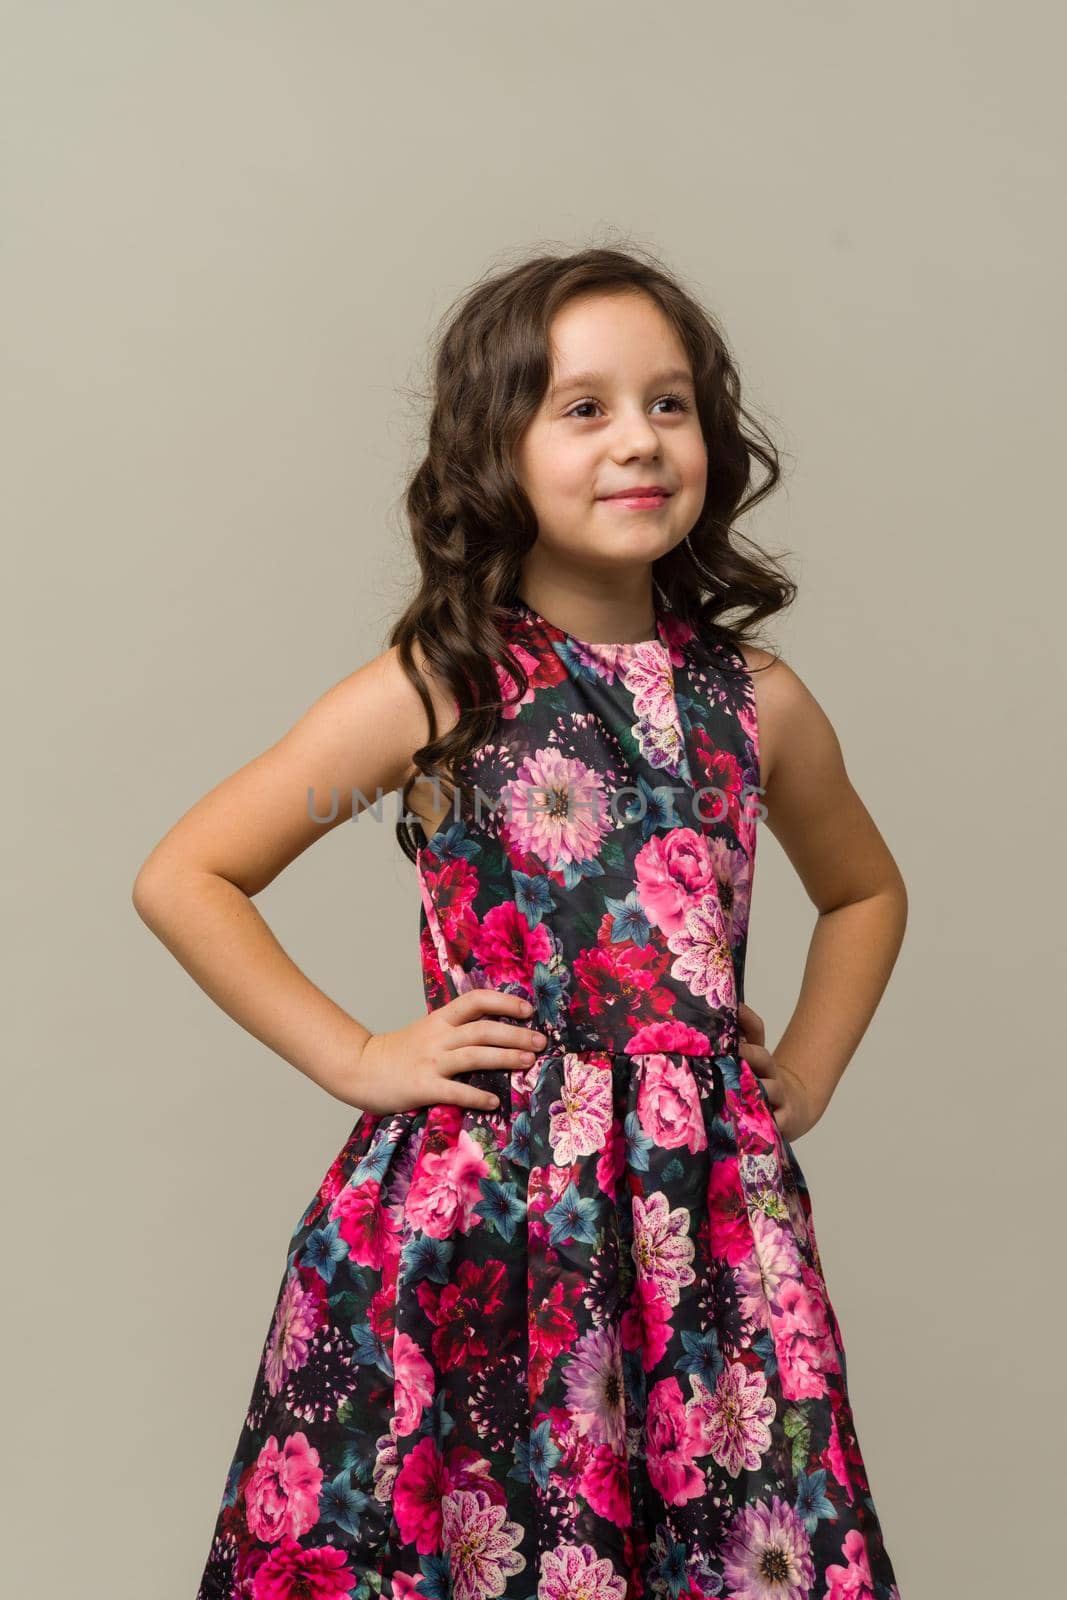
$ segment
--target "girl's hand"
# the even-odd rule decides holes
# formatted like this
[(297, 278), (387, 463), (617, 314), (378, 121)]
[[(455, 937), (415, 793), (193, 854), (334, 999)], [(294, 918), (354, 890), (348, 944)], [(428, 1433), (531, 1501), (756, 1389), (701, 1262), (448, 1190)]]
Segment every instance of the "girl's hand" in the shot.
[(743, 1001), (737, 1007), (741, 1034), (739, 1053), (764, 1083), (774, 1119), (783, 1139), (791, 1143), (813, 1127), (818, 1118), (808, 1089), (798, 1076), (764, 1047), (765, 1030), (762, 1018)]
[(518, 1023), (492, 1020), (492, 1014), (529, 1019), (533, 1008), (520, 996), (492, 989), (469, 990), (403, 1028), (367, 1038), (338, 1098), (373, 1115), (409, 1111), (425, 1105), (450, 1104), (482, 1110), (496, 1109), (500, 1102), (494, 1094), (454, 1080), (457, 1074), (480, 1070), (528, 1070), (547, 1041), (546, 1036)]

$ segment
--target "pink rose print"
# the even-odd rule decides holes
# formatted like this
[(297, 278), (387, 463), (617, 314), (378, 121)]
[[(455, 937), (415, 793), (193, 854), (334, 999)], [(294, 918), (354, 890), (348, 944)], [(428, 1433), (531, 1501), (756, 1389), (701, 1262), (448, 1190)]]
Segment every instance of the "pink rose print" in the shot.
[(288, 1536), (296, 1539), (318, 1521), (318, 1492), (323, 1479), (318, 1453), (302, 1432), (296, 1432), (281, 1445), (272, 1434), (260, 1453), (246, 1492), (249, 1529), (256, 1538), (272, 1542)]

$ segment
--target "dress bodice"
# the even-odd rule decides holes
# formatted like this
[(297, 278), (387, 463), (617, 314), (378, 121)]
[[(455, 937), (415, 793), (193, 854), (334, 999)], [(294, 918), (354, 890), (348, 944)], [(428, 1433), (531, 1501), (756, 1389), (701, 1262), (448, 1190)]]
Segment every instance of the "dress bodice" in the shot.
[[(737, 1038), (737, 1004), (742, 992), (761, 783), (754, 688), (743, 655), (713, 623), (695, 627), (661, 608), (652, 641), (614, 645), (583, 643), (519, 600), (506, 609), (501, 632), (530, 679), (521, 703), (503, 707), (491, 735), (458, 765), (455, 805), (418, 854), (421, 956), (427, 1006), (432, 1009), (470, 988), (497, 988), (530, 998), (550, 1048), (606, 1050), (629, 1055), (668, 1050), (694, 1056), (729, 1051)], [(518, 684), (498, 665), (502, 700), (513, 700)]]

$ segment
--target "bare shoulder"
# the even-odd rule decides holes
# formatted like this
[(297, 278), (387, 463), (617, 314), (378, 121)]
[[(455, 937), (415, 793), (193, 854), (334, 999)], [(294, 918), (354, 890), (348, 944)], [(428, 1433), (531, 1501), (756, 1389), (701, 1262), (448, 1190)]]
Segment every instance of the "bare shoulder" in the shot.
[[(383, 656), (383, 668), (390, 676), (405, 725), (404, 762), (396, 785), (399, 789), (418, 773), (413, 761), (414, 753), (431, 739), (431, 726), (422, 696), (400, 660), (398, 650), (394, 646)], [(433, 709), (435, 724), (432, 736), (439, 737), (456, 725), (459, 713), (452, 691), (439, 676), (428, 661), (419, 639), (412, 641), (412, 659)], [(409, 808), (423, 819), (427, 838), (433, 834), (449, 808), (451, 797), (425, 780), (414, 785), (409, 800)]]
[[(401, 785), (411, 768), (411, 753), (429, 737), (428, 721), (421, 697), (401, 661), (397, 647), (393, 645), (354, 670), (323, 693), (285, 737), (300, 735), (322, 752), (327, 765), (335, 767), (338, 780), (345, 781), (356, 772), (372, 770), (386, 791)], [(435, 687), (432, 697), (439, 709), (443, 700), (443, 691)], [(333, 747), (333, 758), (327, 753)]]
[[(285, 866), (355, 812), (402, 788), (413, 771), (413, 752), (428, 741), (431, 729), (421, 695), (400, 660), (397, 647), (390, 647), (323, 691), (278, 739), (196, 802), (170, 829), (142, 866), (141, 880), (162, 879), (174, 868), (198, 868), (220, 874), (253, 895), (272, 881)], [(455, 714), (445, 688), (430, 676), (428, 693), (438, 713), (439, 727)]]
[(902, 881), (898, 868), (870, 814), (850, 780), (839, 738), (828, 714), (798, 673), (784, 660), (756, 647), (742, 649), (752, 675), (760, 727), (762, 803), (766, 811), (765, 824), (783, 847), (814, 903), (823, 911)]
[(843, 754), (830, 718), (808, 685), (784, 658), (746, 643), (742, 649), (753, 683), (759, 732), (760, 774), (766, 804), (771, 805), (774, 797), (781, 801), (798, 783), (819, 778), (825, 783), (845, 781)]
[[(368, 727), (372, 728), (383, 762), (387, 765), (391, 788), (400, 788), (415, 771), (413, 753), (431, 738), (430, 721), (422, 695), (400, 658), (399, 648), (391, 646), (336, 686), (339, 713), (348, 726), (354, 743), (366, 739)], [(413, 641), (412, 658), (434, 711), (437, 737), (455, 724), (458, 714), (452, 693), (428, 663), (418, 640)]]
[(785, 659), (756, 646), (745, 643), (740, 647), (750, 673), (755, 697), (760, 759), (761, 785), (768, 787), (790, 737), (808, 719), (819, 714), (820, 708), (802, 680)]
[[(337, 688), (357, 712), (365, 711), (370, 700), (375, 710), (395, 718), (402, 733), (401, 744), (410, 744), (412, 751), (426, 741), (430, 734), (429, 720), (422, 696), (400, 658), (399, 647), (391, 646), (343, 680)], [(427, 661), (418, 640), (412, 644), (412, 656), (435, 711), (439, 732), (455, 721), (456, 714), (452, 697), (443, 681), (439, 679)]]

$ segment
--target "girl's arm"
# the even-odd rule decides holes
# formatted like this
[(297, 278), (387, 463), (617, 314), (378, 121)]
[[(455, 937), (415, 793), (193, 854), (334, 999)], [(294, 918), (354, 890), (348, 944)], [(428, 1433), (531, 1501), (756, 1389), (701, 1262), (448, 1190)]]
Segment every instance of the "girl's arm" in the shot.
[[(314, 985), (285, 952), (251, 900), (298, 856), (351, 815), (354, 788), (370, 802), (399, 788), (412, 769), (411, 755), (430, 735), (422, 704), (391, 648), (328, 690), (281, 739), (200, 799), (156, 845), (137, 874), (132, 896), (137, 912), (202, 989), (244, 1028), (324, 1089), (347, 1101), (351, 1092), (351, 1070), (371, 1032)], [(456, 716), (439, 688), (432, 690), (441, 730)], [(415, 788), (413, 806), (430, 809), (434, 790), (428, 783)], [(383, 801), (383, 838), (394, 844), (389, 802)]]
[[(876, 825), (848, 778), (839, 742), (827, 716), (800, 678), (780, 659), (754, 676), (760, 732), (763, 801), (768, 813), (764, 823), (780, 842), (818, 912), (795, 1010), (773, 1053), (774, 1061), (803, 1087), (808, 1128), (823, 1114), (882, 997), (901, 946), (907, 919), (907, 894), (902, 875)], [(774, 661), (766, 652), (745, 649), (751, 666)]]

